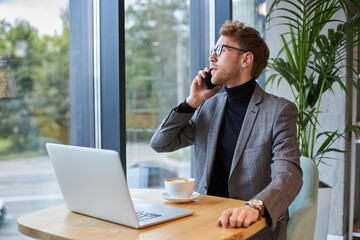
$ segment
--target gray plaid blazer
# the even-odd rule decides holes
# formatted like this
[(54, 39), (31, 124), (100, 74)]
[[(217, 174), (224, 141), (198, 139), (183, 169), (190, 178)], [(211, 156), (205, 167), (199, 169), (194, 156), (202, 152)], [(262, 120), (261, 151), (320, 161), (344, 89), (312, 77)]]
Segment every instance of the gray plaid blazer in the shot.
[[(239, 136), (233, 158), (228, 184), (230, 197), (235, 199), (248, 200), (254, 198), (262, 200), (268, 213), (268, 226), (251, 239), (286, 239), (286, 227), (288, 219), (288, 208), (302, 187), (302, 173), (299, 160), (300, 156), (296, 134), (296, 124), (298, 113), (296, 105), (288, 100), (264, 92), (257, 84), (249, 104)], [(196, 181), (196, 191), (202, 194), (207, 194), (207, 188), (209, 184), (216, 151), (217, 140), (223, 117), (227, 97), (225, 93), (220, 93), (204, 102), (194, 113), (178, 113), (175, 107), (162, 122), (151, 139), (151, 147), (158, 152), (170, 152), (187, 146), (194, 145), (194, 173)]]

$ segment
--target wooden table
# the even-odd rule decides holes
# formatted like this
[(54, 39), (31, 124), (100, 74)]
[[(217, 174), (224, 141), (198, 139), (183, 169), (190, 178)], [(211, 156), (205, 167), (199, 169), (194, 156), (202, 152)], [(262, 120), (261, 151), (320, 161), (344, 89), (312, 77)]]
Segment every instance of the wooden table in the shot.
[(184, 239), (205, 239), (209, 240), (214, 239), (246, 239), (262, 229), (266, 224), (264, 218), (256, 222), (247, 228), (227, 229), (220, 228), (216, 225), (217, 221), (223, 210), (232, 207), (244, 205), (245, 201), (209, 196), (201, 195), (197, 200), (191, 203), (183, 204), (172, 204), (163, 199), (160, 194), (165, 190), (137, 189), (131, 189), (131, 195), (135, 198), (144, 199), (155, 202), (162, 203), (189, 209), (196, 211), (193, 215), (140, 230), (134, 229), (117, 224), (86, 216), (69, 211), (64, 204), (42, 210), (22, 216), (18, 220), (18, 230), (25, 235), (37, 239), (101, 239), (121, 239), (132, 240), (137, 239), (141, 240)]

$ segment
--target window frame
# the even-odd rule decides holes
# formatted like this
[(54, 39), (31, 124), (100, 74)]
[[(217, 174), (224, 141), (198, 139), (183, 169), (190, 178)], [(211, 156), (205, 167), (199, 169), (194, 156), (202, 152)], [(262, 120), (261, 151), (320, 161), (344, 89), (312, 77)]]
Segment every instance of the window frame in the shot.
[[(100, 32), (99, 42), (100, 62), (99, 76), (100, 84), (100, 97), (99, 101), (95, 102), (94, 83), (94, 44), (93, 26), (94, 28), (93, 2), (84, 0), (78, 1), (69, 1), (70, 41), (70, 95), (71, 117), (71, 141), (72, 145), (88, 147), (97, 147), (105, 149), (111, 149), (119, 152), (123, 167), (126, 169), (126, 136), (125, 113), (125, 61), (124, 20), (124, 0), (99, 0)], [(101, 139), (95, 139), (95, 104), (100, 104), (101, 117), (100, 136)], [(97, 141), (101, 143), (101, 146), (96, 146)]]
[(69, 22), (70, 26), (69, 41), (70, 73), (70, 107), (71, 125), (70, 129), (71, 133), (71, 144), (76, 146), (93, 147), (95, 146), (94, 137), (94, 124), (93, 93), (93, 52), (91, 51), (93, 42), (92, 35), (92, 2), (84, 1), (69, 1)]

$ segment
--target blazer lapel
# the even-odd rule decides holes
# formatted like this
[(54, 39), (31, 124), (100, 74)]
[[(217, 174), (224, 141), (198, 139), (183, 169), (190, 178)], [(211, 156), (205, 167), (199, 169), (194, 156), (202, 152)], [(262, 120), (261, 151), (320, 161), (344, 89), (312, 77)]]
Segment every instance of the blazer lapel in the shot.
[(258, 84), (256, 84), (256, 86), (248, 107), (242, 126), (237, 142), (233, 158), (230, 172), (229, 176), (229, 180), (230, 178), (243, 153), (254, 125), (256, 119), (258, 115), (258, 113), (260, 109), (258, 105), (259, 104), (261, 103), (262, 97), (264, 92)]
[(225, 94), (219, 101), (215, 112), (213, 118), (213, 123), (212, 125), (213, 127), (209, 129), (209, 132), (207, 142), (207, 150), (208, 148), (206, 160), (207, 159), (211, 160), (207, 163), (206, 168), (206, 174), (207, 186), (208, 184), (209, 186), (212, 169), (214, 162), (216, 153), (217, 145), (218, 138), (223, 118), (226, 103), (227, 97)]

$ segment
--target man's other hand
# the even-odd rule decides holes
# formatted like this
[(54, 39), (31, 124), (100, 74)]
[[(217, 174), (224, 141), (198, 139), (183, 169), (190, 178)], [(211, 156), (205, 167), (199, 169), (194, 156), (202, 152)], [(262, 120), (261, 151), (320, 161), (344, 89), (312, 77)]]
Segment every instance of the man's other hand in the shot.
[(241, 227), (245, 228), (249, 227), (252, 223), (257, 221), (259, 218), (259, 210), (256, 209), (252, 207), (246, 205), (241, 207), (235, 208), (231, 208), (224, 211), (223, 212), (218, 221), (218, 226), (225, 228), (231, 227), (232, 228), (241, 228)]

